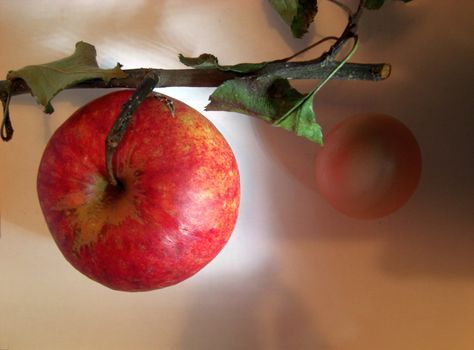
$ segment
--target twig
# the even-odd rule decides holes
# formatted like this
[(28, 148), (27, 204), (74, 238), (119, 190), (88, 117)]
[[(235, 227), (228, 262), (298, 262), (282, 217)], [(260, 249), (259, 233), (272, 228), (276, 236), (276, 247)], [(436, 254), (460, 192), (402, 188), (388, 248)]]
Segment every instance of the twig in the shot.
[[(376, 81), (386, 79), (390, 75), (391, 69), (390, 65), (385, 63), (375, 64), (353, 63), (338, 60), (337, 55), (349, 40), (353, 39), (358, 43), (357, 26), (363, 10), (364, 0), (359, 0), (357, 9), (353, 12), (348, 6), (337, 0), (329, 0), (344, 10), (348, 16), (347, 25), (339, 37), (327, 37), (287, 58), (273, 61), (264, 64), (260, 69), (243, 72), (238, 70), (224, 69), (220, 66), (203, 69), (173, 69), (143, 68), (124, 70), (126, 77), (112, 79), (107, 82), (100, 79), (89, 80), (67, 87), (68, 89), (87, 88), (134, 88), (140, 90), (152, 79), (153, 83), (150, 91), (155, 87), (217, 87), (226, 81), (238, 78), (271, 76), (291, 80), (320, 80), (323, 84), (330, 79), (357, 80), (365, 80)], [(27, 84), (22, 79), (0, 80), (0, 98), (2, 102), (4, 111), (1, 127), (1, 138), (7, 140), (11, 138), (13, 132), (8, 111), (8, 106), (12, 96), (23, 94), (32, 92)], [(297, 56), (328, 40), (334, 40), (332, 46), (317, 58), (306, 61), (289, 61)], [(111, 165), (113, 153), (121, 138), (116, 139), (118, 133), (112, 130), (107, 140), (107, 165), (111, 182), (117, 185), (117, 181)], [(127, 108), (136, 108), (140, 102), (134, 107), (132, 101), (128, 101)], [(134, 109), (130, 113), (130, 118), (133, 113)], [(124, 109), (121, 114), (126, 113)]]
[[(136, 88), (148, 72), (152, 71), (158, 76), (159, 80), (157, 87), (216, 87), (229, 80), (246, 75), (228, 71), (222, 71), (218, 69), (156, 69), (142, 68), (123, 70), (129, 75), (125, 78), (119, 79), (113, 79), (107, 83), (101, 80), (91, 80), (74, 85), (68, 88)], [(283, 78), (301, 80), (322, 79), (338, 65), (338, 61), (327, 62), (303, 61), (301, 62), (277, 62), (268, 64), (257, 74), (274, 74)], [(364, 80), (377, 81), (385, 79), (389, 76), (391, 68), (389, 64), (383, 63), (378, 64), (346, 63), (333, 78), (343, 80)], [(23, 80), (15, 80), (11, 87), (11, 96), (31, 93), (29, 88)], [(0, 80), (0, 99), (7, 100), (9, 81)]]

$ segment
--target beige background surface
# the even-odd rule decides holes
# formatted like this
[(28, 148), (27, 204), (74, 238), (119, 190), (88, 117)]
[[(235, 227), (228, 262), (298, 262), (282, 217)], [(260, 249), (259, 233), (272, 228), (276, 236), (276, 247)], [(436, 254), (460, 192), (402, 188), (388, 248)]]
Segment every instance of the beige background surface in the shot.
[[(154, 292), (130, 294), (108, 290), (78, 273), (63, 259), (47, 230), (35, 195), (35, 175), (42, 151), (54, 129), (81, 105), (105, 92), (99, 91), (67, 91), (55, 98), (56, 113), (45, 117), (29, 95), (13, 98), (11, 112), (16, 132), (12, 142), (0, 144), (1, 208), (0, 264), (0, 350), (45, 349), (173, 349), (192, 350), (217, 349), (422, 350), (471, 349), (474, 342), (474, 155), (473, 84), (474, 43), (472, 37), (474, 4), (471, 0), (445, 1), (416, 0), (408, 5), (392, 2), (379, 13), (366, 13), (361, 22), (361, 46), (353, 61), (393, 63), (393, 77), (382, 83), (330, 82), (317, 97), (316, 112), (326, 131), (339, 121), (355, 113), (372, 111), (392, 114), (410, 126), (422, 148), (424, 167), (419, 189), (405, 207), (384, 219), (366, 222), (348, 219), (333, 211), (318, 195), (314, 187), (313, 162), (319, 147), (250, 118), (233, 113), (205, 112), (233, 146), (241, 170), (242, 200), (239, 219), (234, 235), (222, 253), (198, 275), (176, 286)], [(320, 0), (320, 14), (308, 37), (294, 41), (266, 1), (113, 1), (4, 1), (0, 1), (0, 74), (25, 65), (50, 61), (72, 53), (75, 41), (84, 40), (96, 45), (100, 64), (109, 67), (118, 61), (127, 68), (146, 67), (180, 68), (176, 54), (197, 55), (203, 52), (214, 52), (225, 64), (273, 59), (287, 56), (324, 35), (337, 33), (344, 25), (344, 14), (326, 1)], [(211, 89), (165, 89), (165, 91), (202, 111)]]

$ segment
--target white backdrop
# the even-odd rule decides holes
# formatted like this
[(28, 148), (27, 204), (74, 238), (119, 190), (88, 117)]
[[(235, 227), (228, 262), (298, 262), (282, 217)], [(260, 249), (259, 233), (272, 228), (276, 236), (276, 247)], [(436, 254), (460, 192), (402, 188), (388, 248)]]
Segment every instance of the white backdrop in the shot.
[[(384, 82), (330, 82), (317, 97), (315, 108), (320, 122), (327, 132), (336, 122), (359, 112), (380, 112), (395, 115), (411, 129), (420, 143), (424, 161), (422, 178), (417, 191), (405, 207), (385, 218), (373, 221), (356, 221), (338, 214), (319, 197), (314, 186), (314, 158), (320, 147), (251, 118), (234, 113), (203, 112), (224, 134), (234, 151), (240, 167), (242, 188), (240, 216), (232, 238), (220, 255), (199, 274), (176, 286), (152, 292), (130, 294), (109, 290), (79, 274), (64, 260), (50, 236), (40, 211), (35, 190), (36, 172), (44, 146), (56, 127), (81, 105), (106, 92), (95, 90), (62, 92), (53, 102), (57, 112), (45, 117), (30, 96), (14, 97), (10, 108), (16, 133), (12, 142), (0, 144), (1, 208), (0, 264), (0, 350), (53, 349), (197, 349), (387, 349), (470, 349), (474, 341), (474, 171), (473, 68), (474, 48), (472, 15), (474, 2), (467, 0), (453, 2), (416, 0), (408, 5), (393, 1), (381, 11), (366, 13), (361, 22), (361, 46), (353, 61), (393, 63), (392, 77)], [(121, 1), (115, 0), (89, 1), (1, 1), (0, 6), (0, 75), (29, 64), (46, 62), (71, 54), (76, 41), (83, 40), (96, 45), (100, 65), (110, 67), (118, 61), (126, 68), (145, 67), (180, 68), (177, 53), (194, 56), (207, 51), (217, 55), (223, 64), (274, 59), (288, 56), (326, 34), (336, 34), (346, 23), (341, 11), (322, 0), (317, 22), (303, 40), (294, 39), (266, 1)], [(171, 88), (162, 90), (202, 111), (211, 89)], [(299, 88), (309, 88), (308, 83), (298, 83)]]

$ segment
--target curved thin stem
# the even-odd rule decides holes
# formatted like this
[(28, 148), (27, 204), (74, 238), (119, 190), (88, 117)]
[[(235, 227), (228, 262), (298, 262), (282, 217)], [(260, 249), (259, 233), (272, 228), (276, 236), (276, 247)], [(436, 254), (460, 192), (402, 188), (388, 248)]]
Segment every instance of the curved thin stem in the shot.
[(285, 62), (289, 61), (298, 56), (318, 46), (327, 41), (333, 40), (336, 41), (338, 40), (338, 37), (333, 36), (330, 36), (323, 38), (320, 40), (303, 49), (288, 57), (284, 59), (276, 61), (274, 62)]
[(279, 123), (290, 115), (296, 110), (301, 107), (301, 105), (308, 101), (308, 99), (313, 99), (317, 92), (319, 92), (324, 85), (339, 71), (353, 55), (356, 51), (358, 47), (358, 38), (355, 34), (354, 38), (354, 42), (353, 46), (350, 51), (346, 56), (327, 76), (311, 91), (302, 99), (288, 110), (283, 117), (277, 120), (277, 124)]
[(363, 9), (364, 0), (359, 0), (358, 6), (355, 12), (353, 12), (349, 9), (343, 4), (338, 1), (330, 0), (336, 5), (343, 8), (348, 14), (348, 22), (344, 30), (336, 42), (327, 53), (327, 57), (323, 57), (326, 59), (328, 57), (334, 59), (334, 58), (348, 40), (356, 36), (358, 22), (361, 16)]

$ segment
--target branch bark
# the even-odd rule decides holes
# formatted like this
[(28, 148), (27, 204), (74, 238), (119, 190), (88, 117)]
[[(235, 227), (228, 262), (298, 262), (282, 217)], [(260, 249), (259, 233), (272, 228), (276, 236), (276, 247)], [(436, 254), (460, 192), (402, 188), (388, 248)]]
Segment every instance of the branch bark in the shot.
[[(259, 71), (248, 74), (244, 74), (228, 71), (223, 71), (216, 68), (210, 69), (166, 69), (144, 68), (123, 70), (129, 75), (125, 78), (119, 79), (113, 79), (107, 83), (101, 80), (91, 80), (74, 85), (68, 88), (137, 88), (147, 74), (152, 70), (159, 80), (156, 87), (216, 87), (228, 80), (251, 75), (274, 75), (292, 80), (323, 79), (340, 63), (336, 61), (305, 61), (301, 62), (276, 62), (270, 63)], [(377, 81), (385, 79), (390, 75), (391, 68), (389, 64), (382, 63), (378, 64), (346, 63), (333, 78), (344, 80), (362, 80)], [(21, 80), (14, 80), (10, 87), (12, 96), (30, 93), (29, 87)], [(5, 101), (8, 96), (9, 81), (0, 80), (0, 98)]]

